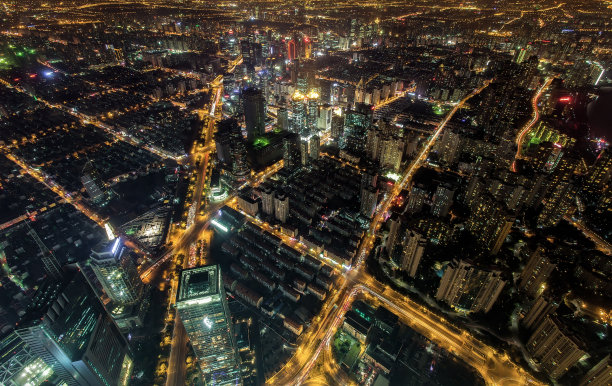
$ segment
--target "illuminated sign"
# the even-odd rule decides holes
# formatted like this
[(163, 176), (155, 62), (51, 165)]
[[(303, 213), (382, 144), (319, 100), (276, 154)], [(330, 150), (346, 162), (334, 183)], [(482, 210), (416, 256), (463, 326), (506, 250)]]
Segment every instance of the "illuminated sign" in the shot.
[(107, 223), (105, 223), (104, 226), (108, 240), (111, 241), (115, 239), (116, 237), (116, 236), (113, 231), (111, 226)]
[(561, 102), (568, 103), (566, 102), (571, 102), (571, 97), (567, 96), (559, 98), (559, 101)]
[(221, 230), (224, 232), (228, 232), (229, 229), (224, 225), (219, 222), (215, 219), (211, 220), (211, 222), (212, 226), (213, 225), (220, 230)]
[(206, 316), (203, 320), (203, 324), (209, 329), (213, 328), (212, 327), (212, 321), (207, 317)]
[(114, 255), (116, 252), (120, 244), (120, 238), (116, 238), (112, 248), (111, 253)]

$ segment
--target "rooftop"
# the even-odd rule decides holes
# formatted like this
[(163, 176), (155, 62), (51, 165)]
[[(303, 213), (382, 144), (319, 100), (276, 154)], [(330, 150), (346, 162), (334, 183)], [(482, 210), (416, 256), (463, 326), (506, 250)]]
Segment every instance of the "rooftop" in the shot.
[(187, 269), (182, 271), (178, 290), (177, 301), (182, 301), (201, 297), (205, 297), (217, 294), (220, 292), (220, 269), (218, 265), (210, 265), (191, 269)]

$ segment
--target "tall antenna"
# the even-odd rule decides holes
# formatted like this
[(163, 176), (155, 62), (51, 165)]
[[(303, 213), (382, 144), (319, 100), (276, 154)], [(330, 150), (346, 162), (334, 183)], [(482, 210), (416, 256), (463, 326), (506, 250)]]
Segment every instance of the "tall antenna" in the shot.
[[(38, 246), (42, 254), (42, 260), (46, 274), (50, 277), (56, 280), (59, 280), (63, 278), (63, 272), (61, 267), (56, 257), (50, 249), (46, 247), (35, 230), (31, 226), (28, 219), (26, 219), (25, 222), (28, 228), (28, 233), (34, 240)], [(28, 212), (28, 217), (30, 215)]]

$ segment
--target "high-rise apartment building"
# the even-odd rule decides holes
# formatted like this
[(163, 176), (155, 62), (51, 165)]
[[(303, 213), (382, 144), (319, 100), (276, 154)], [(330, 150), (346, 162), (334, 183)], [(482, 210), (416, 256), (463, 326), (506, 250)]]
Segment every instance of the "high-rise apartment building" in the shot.
[(274, 214), (274, 191), (269, 185), (265, 185), (259, 190), (262, 200), (262, 210), (264, 214), (269, 215)]
[(390, 225), (389, 233), (386, 240), (385, 247), (389, 254), (391, 254), (397, 240), (398, 236), (402, 223), (400, 216), (396, 213), (393, 213), (388, 221)]
[(506, 211), (502, 204), (489, 195), (483, 195), (472, 204), (472, 212), (466, 223), (466, 228), (477, 238), (479, 242), (493, 254), (498, 252), (510, 231), (515, 219), (515, 217)]
[(405, 234), (402, 245), (401, 266), (411, 277), (415, 277), (420, 262), (426, 246), (426, 239), (419, 234), (409, 230)]
[(585, 353), (583, 343), (579, 340), (555, 317), (549, 315), (536, 329), (527, 342), (526, 348), (543, 371), (545, 371), (552, 379), (557, 379), (564, 375), (570, 367), (574, 366)]
[(484, 269), (477, 267), (466, 261), (458, 261), (454, 260), (447, 267), (442, 278), (436, 294), (436, 299), (441, 300), (458, 309), (470, 312), (489, 312), (502, 290), (506, 282), (501, 277), (501, 272), (496, 270)]
[(28, 345), (34, 354), (45, 362), (60, 379), (68, 385), (127, 385), (133, 370), (133, 355), (127, 342), (80, 270), (67, 273), (65, 281), (47, 281), (35, 294), (26, 313), (15, 330), (17, 335)]
[(453, 199), (455, 191), (452, 187), (442, 184), (437, 187), (437, 188), (433, 196), (432, 203), (431, 212), (434, 216), (439, 217), (443, 217), (447, 216), (450, 208), (453, 203)]
[(361, 214), (368, 218), (372, 218), (378, 201), (378, 193), (379, 195), (378, 189), (371, 186), (369, 186), (361, 190), (361, 203), (360, 210)]
[(557, 308), (559, 304), (550, 297), (545, 295), (540, 295), (535, 299), (530, 308), (527, 312), (524, 318), (522, 319), (521, 324), (528, 329), (532, 330), (538, 326), (546, 317), (554, 312)]
[(591, 369), (587, 373), (580, 382), (578, 386), (595, 386), (612, 385), (612, 358), (610, 354), (608, 354)]
[(215, 385), (233, 385), (240, 384), (241, 379), (239, 361), (231, 317), (222, 280), (220, 267), (216, 265), (209, 265), (196, 268), (183, 270), (181, 274), (177, 293), (176, 306), (180, 318), (185, 328), (206, 384)]
[(320, 151), (320, 138), (318, 135), (314, 135), (310, 137), (309, 142), (309, 154), (310, 158), (314, 160), (319, 159)]
[(576, 195), (576, 187), (570, 182), (559, 182), (543, 200), (544, 206), (537, 220), (538, 225), (544, 227), (551, 227), (558, 224), (568, 211), (574, 200)]
[(289, 198), (285, 192), (281, 191), (277, 191), (274, 197), (274, 214), (276, 219), (281, 222), (285, 223), (288, 217), (289, 213)]
[(523, 291), (531, 297), (535, 297), (545, 289), (546, 285), (546, 281), (556, 266), (550, 260), (546, 255), (545, 249), (539, 245), (531, 255), (519, 278), (519, 282), (518, 286), (519, 290)]

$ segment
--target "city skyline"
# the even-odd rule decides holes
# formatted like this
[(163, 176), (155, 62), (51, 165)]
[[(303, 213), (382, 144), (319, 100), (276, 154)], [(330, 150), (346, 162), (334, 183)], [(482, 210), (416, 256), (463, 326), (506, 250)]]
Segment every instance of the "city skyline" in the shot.
[(444, 0), (310, 2), (216, 2), (197, 0), (24, 0), (6, 0), (0, 8), (0, 218), (0, 384), (12, 385), (421, 385), (609, 385), (612, 348), (612, 147), (612, 4), (609, 0), (517, 2)]

